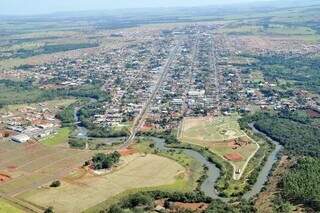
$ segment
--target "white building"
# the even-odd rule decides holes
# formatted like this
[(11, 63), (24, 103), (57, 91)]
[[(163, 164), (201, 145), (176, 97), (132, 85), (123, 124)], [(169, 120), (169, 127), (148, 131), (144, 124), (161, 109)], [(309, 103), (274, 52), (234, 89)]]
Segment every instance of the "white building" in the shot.
[(18, 134), (20, 135), (13, 136), (11, 139), (15, 142), (20, 143), (24, 143), (28, 141), (29, 139), (30, 141), (30, 137), (28, 135), (22, 134)]

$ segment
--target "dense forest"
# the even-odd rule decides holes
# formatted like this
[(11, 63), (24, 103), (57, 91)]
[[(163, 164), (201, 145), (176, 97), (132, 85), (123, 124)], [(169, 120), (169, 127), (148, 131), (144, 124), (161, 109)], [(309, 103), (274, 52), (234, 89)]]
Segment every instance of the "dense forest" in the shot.
[(54, 99), (59, 98), (69, 97), (86, 98), (90, 98), (100, 100), (106, 100), (110, 99), (109, 95), (104, 92), (100, 90), (99, 85), (86, 84), (77, 88), (71, 88), (55, 89), (47, 90), (39, 89), (34, 83), (32, 79), (27, 79), (23, 81), (0, 80), (0, 88), (2, 92), (0, 95), (0, 104), (2, 107), (7, 105), (29, 103), (35, 103)]
[[(255, 212), (255, 210), (250, 202), (243, 200), (233, 205), (225, 203), (219, 200), (212, 200), (211, 198), (207, 197), (200, 192), (189, 192), (185, 193), (181, 192), (175, 192), (153, 191), (147, 192), (137, 192), (139, 193), (129, 195), (116, 204), (111, 207), (105, 211), (100, 212), (114, 213), (137, 212), (150, 212), (154, 209), (155, 205), (155, 200), (166, 199), (164, 204), (165, 208), (170, 209), (173, 202), (200, 203), (199, 202), (207, 203), (209, 206), (203, 213), (246, 213)], [(182, 209), (176, 212), (194, 212), (186, 209)]]
[(320, 157), (320, 132), (318, 127), (311, 125), (311, 121), (309, 117), (306, 117), (306, 115), (298, 111), (294, 112), (282, 111), (278, 113), (257, 113), (253, 115), (243, 117), (240, 121), (240, 125), (243, 129), (247, 127), (248, 123), (254, 123), (255, 127), (262, 132), (266, 134), (271, 138), (277, 141), (285, 147), (286, 152), (287, 152), (294, 156), (302, 156)]
[(320, 87), (319, 83), (320, 79), (320, 63), (318, 59), (306, 57), (302, 58), (297, 56), (293, 56), (287, 57), (280, 55), (268, 55), (266, 56), (252, 56), (258, 59), (257, 64), (253, 65), (259, 70), (263, 72), (266, 79), (273, 81), (280, 79), (289, 80), (293, 82), (297, 86), (305, 88), (316, 92), (320, 92)]
[(283, 193), (286, 198), (290, 200), (299, 204), (302, 203), (307, 205), (318, 211), (320, 210), (320, 177), (319, 179), (320, 173), (320, 159), (310, 158), (304, 158), (299, 160), (296, 164), (283, 179)]
[(280, 203), (280, 208), (276, 209), (276, 212), (291, 212), (291, 207), (288, 202), (296, 204), (304, 204), (305, 206), (313, 208), (316, 212), (320, 211), (320, 181), (319, 177), (320, 173), (320, 132), (319, 127), (313, 125), (312, 120), (303, 110), (293, 111), (283, 110), (279, 112), (257, 113), (253, 115), (245, 116), (240, 120), (240, 126), (245, 129), (249, 123), (254, 123), (255, 127), (283, 145), (285, 149), (285, 154), (289, 155), (289, 157), (297, 160), (293, 167), (289, 169), (288, 173), (283, 178), (280, 185), (281, 191), (276, 201)]
[(274, 116), (269, 118), (263, 119), (256, 121), (255, 126), (258, 130), (262, 131), (275, 140), (279, 142), (285, 147), (287, 151), (295, 155), (302, 155), (314, 157), (320, 157), (320, 133), (319, 128), (297, 122), (289, 119)]

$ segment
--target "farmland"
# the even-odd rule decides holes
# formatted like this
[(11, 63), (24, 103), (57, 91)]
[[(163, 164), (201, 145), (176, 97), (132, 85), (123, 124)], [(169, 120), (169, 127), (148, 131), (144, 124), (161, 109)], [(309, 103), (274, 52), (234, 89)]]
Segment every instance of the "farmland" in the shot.
[(17, 144), (10, 142), (2, 141), (0, 145), (1, 146), (0, 161), (0, 173), (6, 178), (1, 183), (1, 188), (0, 192), (6, 195), (14, 196), (26, 191), (33, 189), (46, 183), (62, 177), (68, 174), (76, 168), (82, 165), (84, 161), (88, 159), (92, 154), (92, 152), (86, 151), (71, 150), (69, 149), (48, 147), (37, 143)]
[(202, 146), (207, 148), (211, 151), (224, 159), (230, 163), (234, 168), (234, 179), (240, 179), (249, 161), (253, 156), (259, 148), (259, 145), (250, 138), (242, 131), (241, 131), (237, 120), (239, 116), (233, 115), (229, 117), (220, 117), (212, 119), (210, 118), (187, 118), (183, 121), (179, 137), (180, 140), (185, 143), (189, 143)]
[(122, 192), (137, 188), (151, 187), (174, 184), (179, 179), (184, 178), (186, 170), (182, 166), (169, 159), (155, 155), (145, 155), (135, 154), (123, 158), (123, 165), (106, 175), (96, 176), (89, 173), (84, 173), (80, 171), (63, 178), (62, 185), (61, 187), (54, 189), (44, 188), (31, 191), (20, 196), (23, 199), (44, 207), (53, 206), (57, 212), (80, 212), (98, 204)]
[(0, 199), (0, 212), (11, 213), (23, 213), (23, 211), (15, 207), (4, 200), (2, 199)]

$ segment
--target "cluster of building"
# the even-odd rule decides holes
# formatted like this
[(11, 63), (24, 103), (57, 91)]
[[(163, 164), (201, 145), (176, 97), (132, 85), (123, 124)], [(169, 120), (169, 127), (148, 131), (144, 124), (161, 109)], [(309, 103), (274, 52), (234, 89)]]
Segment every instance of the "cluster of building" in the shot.
[(20, 107), (15, 110), (4, 110), (0, 114), (1, 125), (5, 131), (3, 131), (1, 137), (6, 138), (10, 138), (14, 141), (21, 143), (33, 140), (37, 140), (48, 136), (51, 134), (55, 133), (57, 129), (61, 126), (59, 120), (55, 116), (59, 109), (55, 107), (53, 108), (49, 108), (44, 104), (38, 104), (33, 107), (28, 106), (24, 107)]
[[(43, 89), (64, 88), (77, 88), (86, 84), (99, 85), (111, 98), (97, 104), (97, 113), (90, 118), (94, 124), (104, 126), (117, 126), (129, 121), (134, 123), (137, 116), (147, 109), (143, 130), (156, 129), (163, 129), (170, 130), (178, 127), (183, 117), (194, 116), (210, 116), (227, 115), (236, 111), (247, 112), (258, 108), (264, 109), (268, 108), (279, 109), (286, 107), (292, 109), (310, 106), (317, 108), (317, 97), (305, 91), (296, 91), (289, 99), (285, 99), (278, 93), (273, 90), (276, 85), (264, 79), (260, 81), (252, 78), (252, 64), (256, 62), (251, 58), (242, 56), (244, 43), (234, 41), (233, 37), (215, 33), (219, 25), (211, 24), (196, 24), (160, 31), (151, 31), (144, 35), (145, 31), (129, 33), (131, 40), (127, 40), (127, 44), (110, 50), (101, 49), (95, 53), (78, 59), (60, 59), (53, 63), (29, 67), (27, 73), (31, 73)], [(12, 130), (21, 133), (21, 141), (31, 138), (38, 138), (50, 134), (59, 126), (59, 122), (54, 117), (54, 113), (43, 106), (38, 109), (26, 108), (14, 114), (1, 115), (3, 124)], [(112, 33), (109, 37), (125, 39), (129, 36), (124, 33)], [(151, 96), (151, 107), (144, 107), (148, 104)], [(142, 36), (146, 39), (138, 39)], [(157, 93), (153, 94), (156, 89)]]

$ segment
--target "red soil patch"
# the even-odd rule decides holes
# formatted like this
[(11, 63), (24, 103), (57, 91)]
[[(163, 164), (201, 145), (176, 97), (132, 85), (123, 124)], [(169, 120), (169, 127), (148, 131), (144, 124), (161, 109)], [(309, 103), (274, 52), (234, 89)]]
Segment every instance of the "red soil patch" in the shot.
[(8, 130), (0, 130), (0, 137), (2, 137), (7, 138), (12, 136), (15, 135), (15, 132)]
[(133, 154), (137, 152), (132, 148), (125, 148), (123, 149), (122, 149), (118, 151), (121, 155), (122, 156), (128, 156)]
[(228, 142), (228, 147), (230, 147), (234, 149), (239, 147), (239, 145), (237, 145), (235, 140), (232, 140)]
[(231, 153), (224, 155), (224, 159), (225, 158), (230, 161), (242, 161), (244, 159), (241, 155), (240, 153), (234, 152), (232, 153)]
[(14, 172), (17, 168), (17, 166), (13, 165), (9, 166), (7, 168), (8, 173), (9, 172)]
[(150, 131), (154, 129), (154, 127), (152, 125), (148, 124), (144, 124), (140, 130), (140, 132), (141, 132), (145, 133)]
[(9, 181), (11, 178), (9, 175), (1, 174), (0, 175), (0, 183), (3, 182)]
[(320, 118), (320, 112), (310, 109), (309, 108), (306, 112), (310, 118)]
[(250, 142), (247, 138), (238, 138), (236, 139), (235, 139), (228, 141), (228, 147), (232, 147), (230, 148), (235, 149), (245, 146), (246, 146), (251, 143)]

